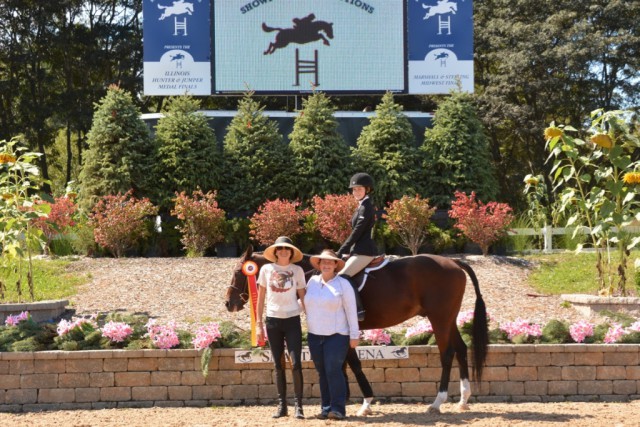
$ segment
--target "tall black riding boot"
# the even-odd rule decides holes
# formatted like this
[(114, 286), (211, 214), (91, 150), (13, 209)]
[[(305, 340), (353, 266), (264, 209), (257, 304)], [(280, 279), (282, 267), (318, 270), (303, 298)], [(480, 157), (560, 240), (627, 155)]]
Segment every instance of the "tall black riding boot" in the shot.
[(288, 415), (287, 405), (286, 398), (286, 378), (284, 369), (276, 370), (276, 382), (278, 397), (278, 405), (276, 411), (272, 416), (272, 418), (278, 418), (283, 417)]
[(348, 280), (354, 290), (357, 311), (358, 321), (363, 321), (365, 317), (365, 311), (363, 307), (360, 295), (358, 290), (358, 286), (350, 275), (344, 274), (340, 274), (339, 276), (344, 278)]
[(292, 370), (292, 376), (294, 388), (295, 402), (295, 418), (299, 419), (303, 419), (305, 418), (303, 410), (303, 406), (302, 402), (303, 396), (303, 378), (301, 370)]

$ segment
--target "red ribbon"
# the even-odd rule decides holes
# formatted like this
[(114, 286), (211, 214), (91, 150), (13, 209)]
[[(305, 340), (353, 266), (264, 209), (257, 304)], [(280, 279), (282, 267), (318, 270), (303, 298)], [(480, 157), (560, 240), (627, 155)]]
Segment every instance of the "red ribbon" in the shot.
[(249, 294), (250, 304), (251, 326), (251, 342), (252, 346), (265, 346), (264, 333), (263, 329), (262, 339), (258, 341), (256, 332), (257, 324), (257, 310), (258, 290), (256, 281), (256, 277), (255, 277), (259, 270), (258, 265), (252, 261), (246, 261), (242, 267), (242, 272), (247, 277)]

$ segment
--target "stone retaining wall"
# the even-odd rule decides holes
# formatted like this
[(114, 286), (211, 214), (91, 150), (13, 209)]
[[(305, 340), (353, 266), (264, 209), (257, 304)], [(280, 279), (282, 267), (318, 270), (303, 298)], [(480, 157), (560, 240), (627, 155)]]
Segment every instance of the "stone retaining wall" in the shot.
[[(64, 409), (90, 409), (122, 407), (233, 405), (243, 403), (271, 403), (276, 396), (273, 371), (270, 363), (235, 364), (234, 359), (235, 349), (214, 350), (208, 378), (204, 378), (200, 370), (200, 353), (194, 350), (79, 351), (71, 352), (0, 353), (0, 411), (30, 411)], [(489, 402), (518, 401), (613, 400), (640, 399), (640, 345), (491, 345), (483, 380), (479, 385), (472, 384), (472, 401)], [(362, 361), (365, 372), (372, 384), (376, 398), (393, 401), (433, 401), (441, 372), (437, 348), (432, 346), (412, 346), (409, 359)], [(316, 373), (310, 361), (303, 364), (305, 383), (304, 395), (310, 403), (317, 403), (319, 395)], [(459, 395), (458, 372), (454, 369), (449, 392), (454, 397)], [(351, 377), (352, 396), (361, 396), (358, 388)]]

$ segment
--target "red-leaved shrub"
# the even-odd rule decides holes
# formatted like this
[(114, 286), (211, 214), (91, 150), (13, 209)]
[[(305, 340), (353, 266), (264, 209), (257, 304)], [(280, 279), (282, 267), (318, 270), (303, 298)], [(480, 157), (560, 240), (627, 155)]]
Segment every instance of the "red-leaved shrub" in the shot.
[(266, 202), (258, 208), (257, 212), (251, 217), (250, 231), (251, 237), (261, 244), (266, 245), (270, 245), (280, 236), (287, 236), (291, 238), (301, 233), (303, 229), (301, 222), (308, 213), (307, 210), (298, 211), (297, 208), (301, 203), (278, 199)]
[(428, 227), (436, 208), (429, 205), (429, 199), (424, 199), (417, 195), (414, 197), (405, 196), (388, 204), (387, 213), (382, 216), (386, 220), (390, 230), (397, 233), (401, 244), (410, 250), (413, 255), (417, 254), (419, 249), (426, 241), (429, 231)]
[(483, 255), (487, 255), (491, 244), (507, 234), (509, 224), (513, 221), (512, 209), (507, 204), (503, 203), (492, 202), (484, 204), (476, 200), (475, 191), (469, 196), (462, 192), (456, 191), (449, 215), (451, 218), (456, 219), (455, 227), (459, 229), (469, 240), (479, 245), (482, 251)]
[[(47, 216), (39, 217), (33, 220), (34, 226), (42, 230), (47, 242), (48, 247), (52, 240), (57, 234), (62, 233), (69, 227), (75, 226), (74, 214), (77, 212), (77, 206), (71, 198), (66, 196), (62, 196), (54, 199), (54, 203), (50, 203), (50, 211)], [(39, 199), (38, 204), (47, 203)]]
[(216, 192), (208, 192), (205, 194), (199, 190), (195, 190), (191, 198), (184, 192), (180, 193), (176, 193), (175, 204), (171, 214), (176, 216), (182, 223), (176, 227), (182, 234), (181, 242), (186, 251), (188, 256), (201, 256), (205, 254), (206, 249), (223, 240), (224, 236), (223, 229), (225, 218), (225, 214), (224, 210), (220, 209), (216, 200)]
[(148, 235), (149, 231), (146, 223), (150, 216), (157, 215), (158, 209), (147, 198), (137, 199), (132, 196), (131, 190), (124, 194), (104, 196), (94, 207), (91, 216), (90, 225), (94, 227), (94, 239), (102, 247), (108, 249), (114, 256), (121, 257), (129, 249), (134, 247), (137, 242)]
[(350, 194), (345, 195), (327, 195), (323, 198), (319, 196), (314, 196), (312, 200), (312, 204), (315, 215), (315, 225), (321, 236), (330, 241), (337, 243), (342, 243), (347, 239), (351, 232), (351, 218), (355, 209), (357, 208), (358, 203)]

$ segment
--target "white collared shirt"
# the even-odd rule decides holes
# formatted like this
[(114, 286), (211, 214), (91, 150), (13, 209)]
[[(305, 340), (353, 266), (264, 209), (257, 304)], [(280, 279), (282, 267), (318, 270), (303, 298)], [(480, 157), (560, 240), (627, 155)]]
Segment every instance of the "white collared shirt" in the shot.
[(327, 336), (335, 334), (347, 335), (352, 339), (358, 339), (360, 335), (358, 324), (354, 290), (349, 282), (344, 278), (337, 276), (327, 283), (323, 282), (321, 275), (317, 275), (310, 278), (307, 284), (307, 291), (304, 299), (308, 332), (316, 335)]

